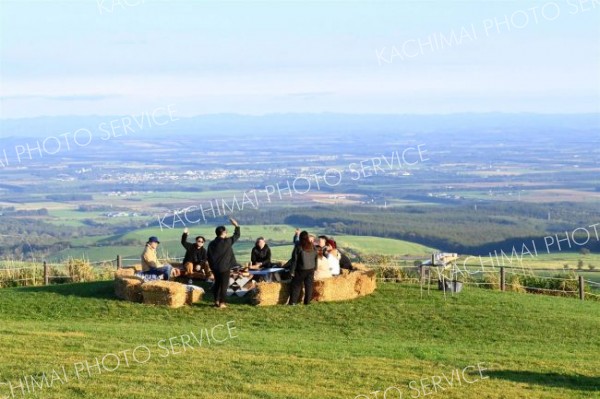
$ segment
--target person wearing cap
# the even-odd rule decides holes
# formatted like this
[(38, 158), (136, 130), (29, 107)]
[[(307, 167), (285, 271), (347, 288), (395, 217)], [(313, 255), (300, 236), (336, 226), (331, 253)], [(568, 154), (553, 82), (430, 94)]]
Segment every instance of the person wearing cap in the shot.
[(240, 237), (240, 227), (236, 219), (230, 218), (230, 221), (235, 228), (234, 233), (232, 237), (228, 237), (228, 233), (225, 226), (220, 226), (215, 229), (216, 238), (212, 240), (208, 247), (207, 254), (210, 268), (214, 275), (213, 294), (216, 307), (222, 308), (226, 308), (226, 296), (229, 283), (230, 273), (230, 269), (235, 266), (237, 262), (232, 248), (235, 243)]
[(146, 245), (145, 250), (141, 256), (142, 270), (144, 274), (163, 276), (163, 280), (169, 280), (172, 275), (176, 277), (179, 275), (179, 270), (174, 268), (168, 264), (160, 266), (156, 252), (160, 242), (156, 236), (150, 236)]

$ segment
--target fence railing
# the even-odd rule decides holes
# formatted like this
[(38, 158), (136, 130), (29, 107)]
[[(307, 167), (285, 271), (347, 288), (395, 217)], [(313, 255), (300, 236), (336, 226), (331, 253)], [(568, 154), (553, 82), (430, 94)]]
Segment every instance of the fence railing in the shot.
[[(445, 272), (451, 271), (449, 278), (443, 276), (444, 270), (434, 263), (429, 265), (422, 264), (417, 266), (400, 265), (396, 263), (383, 265), (370, 265), (378, 271), (377, 280), (383, 282), (395, 282), (425, 284), (428, 276), (430, 284), (433, 269), (437, 272), (434, 282), (440, 279), (461, 281), (464, 285), (483, 286), (490, 288), (497, 288), (501, 291), (507, 291), (507, 286), (514, 290), (521, 289), (527, 292), (550, 293), (554, 294), (576, 296), (583, 301), (587, 296), (600, 299), (600, 273), (598, 281), (587, 280), (582, 273), (571, 278), (541, 275), (536, 272), (566, 272), (562, 269), (525, 269), (521, 267), (500, 266), (498, 270), (460, 270), (456, 274), (456, 269), (446, 268)], [(43, 260), (39, 265), (35, 264), (21, 267), (0, 268), (0, 287), (10, 285), (49, 285), (54, 280), (74, 280), (74, 276), (67, 272), (52, 274), (56, 271), (69, 268), (69, 262), (61, 263), (51, 263)], [(139, 258), (126, 258), (118, 255), (113, 259), (86, 263), (92, 267), (100, 267), (117, 269), (141, 263)], [(564, 285), (562, 289), (539, 287), (512, 283), (508, 281), (507, 276), (515, 276), (525, 282), (529, 279), (552, 280), (556, 282), (560, 281)], [(404, 271), (402, 277), (386, 275), (383, 269), (395, 269)], [(486, 276), (494, 276), (498, 277), (498, 282), (485, 281)], [(587, 274), (600, 272), (600, 270), (578, 271)], [(170, 261), (181, 261), (181, 257), (171, 258)], [(475, 275), (484, 276), (476, 280)], [(586, 291), (586, 286), (590, 288)]]
[[(20, 285), (26, 286), (49, 285), (57, 281), (63, 282), (68, 281), (77, 281), (79, 274), (75, 271), (69, 269), (70, 261), (58, 262), (40, 261), (42, 262), (8, 262), (13, 265), (3, 267), (0, 261), (0, 287)], [(124, 267), (132, 266), (141, 262), (139, 257), (134, 258), (132, 257), (126, 258), (120, 255), (113, 259), (91, 262), (84, 262), (100, 274), (100, 269), (106, 270), (112, 268), (116, 269)], [(170, 261), (182, 261), (180, 257), (170, 257)], [(21, 263), (26, 263), (28, 266), (22, 266)]]
[[(503, 291), (516, 291), (538, 293), (546, 293), (551, 295), (572, 296), (584, 300), (588, 297), (600, 300), (600, 270), (579, 270), (580, 274), (576, 275), (574, 270), (567, 271), (574, 274), (573, 277), (546, 276), (539, 273), (566, 273), (565, 269), (527, 269), (520, 267), (503, 266), (485, 270), (464, 270), (454, 269), (450, 266), (445, 270), (437, 265), (401, 266), (394, 264), (373, 266), (378, 272), (377, 281), (422, 284), (420, 285), (438, 284), (438, 280), (458, 281), (465, 285), (493, 288)], [(539, 286), (528, 285), (529, 282), (537, 281), (546, 280), (563, 288), (550, 288)], [(598, 273), (598, 281), (590, 280), (583, 275)], [(396, 274), (393, 269), (403, 271)], [(515, 280), (519, 283), (512, 283), (508, 280)]]

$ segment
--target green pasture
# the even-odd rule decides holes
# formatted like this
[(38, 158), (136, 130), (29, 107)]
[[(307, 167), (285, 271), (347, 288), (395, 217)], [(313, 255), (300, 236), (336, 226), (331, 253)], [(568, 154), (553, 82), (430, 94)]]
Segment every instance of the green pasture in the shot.
[[(457, 399), (502, 398), (574, 398), (587, 399), (600, 397), (599, 354), (600, 305), (596, 302), (582, 302), (575, 299), (492, 291), (468, 287), (461, 293), (445, 300), (438, 290), (422, 296), (417, 286), (382, 283), (373, 295), (355, 300), (336, 303), (315, 303), (309, 306), (252, 307), (239, 298), (225, 310), (210, 308), (210, 295), (194, 306), (176, 309), (123, 302), (114, 298), (112, 281), (43, 287), (8, 288), (0, 290), (0, 397), (10, 397), (10, 386), (32, 376), (39, 381), (47, 374), (48, 384), (23, 397), (112, 399), (141, 397), (150, 398), (269, 398), (296, 399), (381, 398), (387, 388), (387, 398), (423, 397)], [(59, 372), (62, 380), (54, 379), (50, 386), (52, 371)], [(192, 332), (203, 340), (187, 341)], [(216, 335), (207, 339), (204, 330), (215, 331)]]

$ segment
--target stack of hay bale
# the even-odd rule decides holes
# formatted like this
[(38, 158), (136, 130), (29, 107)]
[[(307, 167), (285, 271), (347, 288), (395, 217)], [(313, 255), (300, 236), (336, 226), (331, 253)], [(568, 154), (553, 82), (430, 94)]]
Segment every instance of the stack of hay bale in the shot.
[(267, 306), (287, 303), (291, 292), (290, 283), (286, 282), (258, 282), (252, 293), (252, 303), (259, 306)]
[[(314, 282), (313, 300), (318, 302), (339, 301), (353, 299), (373, 293), (376, 288), (376, 278), (375, 271), (369, 269), (362, 265), (358, 264), (352, 272), (343, 269), (341, 275), (322, 280), (318, 280)], [(268, 283), (262, 282), (257, 284), (253, 297), (253, 304), (260, 306), (267, 306), (287, 303), (290, 295), (290, 282), (274, 283)]]
[(148, 282), (142, 285), (143, 302), (146, 304), (155, 305), (165, 305), (169, 307), (176, 308), (184, 306), (186, 302), (187, 296), (186, 287), (182, 284), (174, 282), (158, 280), (160, 281), (156, 281)]
[(122, 269), (118, 269), (115, 275), (115, 294), (118, 298), (133, 302), (142, 303), (142, 285), (144, 281), (143, 279), (135, 276), (135, 268), (124, 268)]
[(343, 269), (341, 274), (338, 276), (318, 281), (315, 281), (314, 287), (313, 300), (320, 302), (337, 301), (354, 299), (358, 297), (368, 295), (375, 291), (376, 287), (376, 272), (361, 265), (356, 265), (357, 270), (351, 271)]
[(147, 282), (142, 278), (135, 276), (135, 268), (124, 268), (118, 270), (115, 274), (115, 294), (118, 298), (134, 302), (155, 305), (162, 305), (174, 308), (182, 307), (186, 304), (191, 305), (201, 301), (204, 291), (201, 287), (188, 286), (176, 282), (159, 280)]

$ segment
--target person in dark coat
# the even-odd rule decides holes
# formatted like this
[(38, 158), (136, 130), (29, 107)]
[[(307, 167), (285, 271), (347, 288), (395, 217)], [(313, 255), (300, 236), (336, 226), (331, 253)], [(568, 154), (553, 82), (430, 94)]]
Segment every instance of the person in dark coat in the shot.
[(312, 297), (315, 270), (317, 265), (318, 252), (314, 245), (311, 241), (308, 232), (302, 231), (299, 237), (299, 244), (295, 246), (292, 255), (290, 270), (290, 274), (292, 278), (290, 300), (289, 305), (296, 305), (299, 301), (302, 287), (304, 287), (304, 305), (310, 304)]
[(340, 261), (339, 261), (341, 270), (342, 269), (346, 269), (350, 271), (351, 271), (355, 270), (350, 259), (347, 255), (342, 252), (338, 250), (338, 251), (340, 255)]
[(271, 255), (271, 251), (264, 238), (260, 236), (256, 241), (254, 247), (251, 252), (251, 262), (252, 266), (262, 268), (269, 268), (272, 266)]
[(205, 239), (202, 235), (195, 238), (195, 243), (191, 243), (187, 241), (189, 229), (186, 226), (181, 238), (181, 244), (186, 250), (186, 252), (182, 263), (186, 274), (186, 276), (191, 276), (195, 270), (203, 272), (205, 278), (211, 278), (211, 273), (208, 264), (207, 250), (204, 247)]
[(215, 229), (216, 238), (209, 244), (207, 254), (210, 268), (214, 275), (213, 293), (216, 307), (222, 308), (226, 308), (226, 297), (230, 274), (230, 269), (238, 264), (233, 251), (233, 246), (240, 237), (240, 227), (238, 223), (235, 219), (231, 218), (230, 220), (235, 229), (232, 237), (228, 237), (228, 233), (225, 226), (220, 226)]

